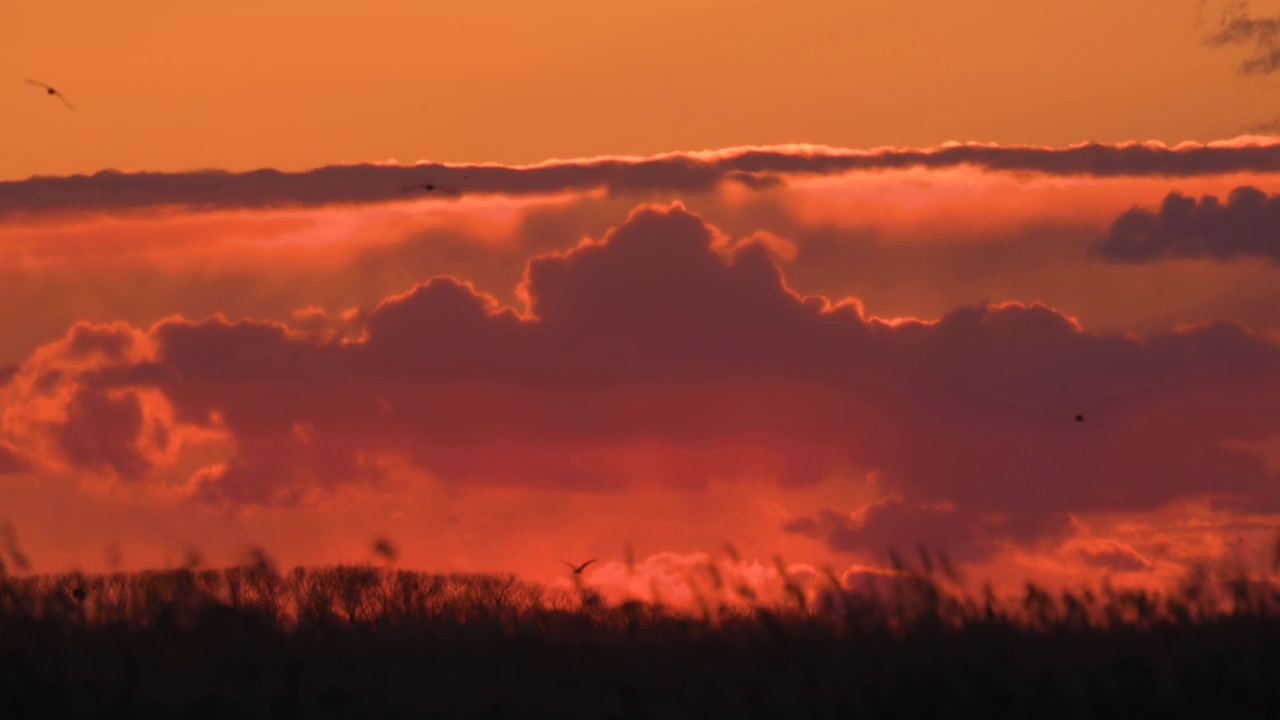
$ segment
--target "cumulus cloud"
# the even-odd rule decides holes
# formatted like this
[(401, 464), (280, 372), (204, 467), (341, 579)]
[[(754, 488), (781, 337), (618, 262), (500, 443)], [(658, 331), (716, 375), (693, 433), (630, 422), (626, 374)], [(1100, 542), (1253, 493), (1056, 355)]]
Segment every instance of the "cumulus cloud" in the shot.
[(426, 194), (433, 197), (455, 198), (468, 194), (540, 195), (605, 189), (611, 195), (652, 192), (685, 193), (711, 190), (725, 181), (764, 191), (784, 184), (790, 176), (838, 175), (846, 172), (973, 167), (992, 172), (1036, 173), (1054, 176), (1122, 177), (1144, 176), (1179, 177), (1280, 170), (1280, 146), (1269, 140), (1248, 142), (1186, 143), (1171, 147), (1161, 143), (1084, 144), (1062, 148), (954, 143), (932, 148), (892, 148), (860, 151), (819, 146), (748, 147), (696, 153), (671, 153), (648, 158), (610, 157), (551, 161), (527, 166), (450, 166), (437, 164), (328, 166), (303, 172), (285, 172), (269, 169), (235, 173), (214, 170), (179, 173), (126, 173), (112, 171), (66, 177), (40, 177), (0, 183), (0, 217), (59, 211), (112, 211), (177, 205), (202, 209), (253, 208), (370, 203), (405, 200), (405, 184), (428, 182), (450, 188)]
[[(1148, 510), (1187, 496), (1215, 495), (1274, 510), (1274, 480), (1259, 457), (1233, 446), (1280, 434), (1280, 346), (1233, 323), (1209, 323), (1144, 339), (1088, 332), (1073, 319), (1042, 305), (1004, 304), (963, 307), (935, 321), (883, 321), (867, 316), (857, 302), (799, 295), (788, 287), (777, 259), (777, 238), (735, 241), (679, 205), (640, 207), (604, 237), (530, 260), (519, 292), (525, 307), (509, 308), (460, 279), (437, 276), (355, 317), (359, 331), (341, 337), (268, 321), (169, 318), (146, 330), (83, 325), (24, 364), (3, 392), (5, 434), (76, 468), (145, 485), (179, 472), (192, 500), (219, 505), (296, 504), (341, 487), (384, 483), (391, 467), (411, 466), (453, 486), (512, 486), (607, 491), (638, 485), (697, 488), (713, 478), (751, 478), (794, 487), (875, 470), (884, 478), (884, 499), (869, 508), (839, 508), (789, 522), (788, 528), (844, 551), (923, 541), (976, 551), (996, 541), (1034, 539), (1059, 534), (1064, 513)], [(54, 368), (63, 373), (42, 390), (40, 379)]]
[(1210, 258), (1220, 260), (1243, 258), (1264, 258), (1280, 263), (1280, 196), (1270, 195), (1254, 187), (1242, 186), (1233, 190), (1224, 205), (1216, 196), (1206, 195), (1197, 200), (1177, 192), (1169, 193), (1158, 210), (1136, 207), (1126, 212), (1113, 223), (1108, 234), (1097, 243), (1094, 249), (1107, 259), (1123, 262), (1145, 262), (1179, 258)]

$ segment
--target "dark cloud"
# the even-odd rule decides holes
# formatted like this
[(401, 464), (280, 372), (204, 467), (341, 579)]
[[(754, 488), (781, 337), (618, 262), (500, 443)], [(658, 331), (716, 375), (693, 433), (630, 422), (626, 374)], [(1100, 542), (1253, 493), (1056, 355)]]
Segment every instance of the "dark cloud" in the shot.
[(749, 148), (698, 154), (671, 154), (642, 159), (608, 157), (577, 161), (557, 161), (528, 166), (358, 165), (325, 167), (304, 172), (284, 172), (268, 169), (239, 173), (212, 170), (170, 174), (105, 171), (90, 176), (42, 177), (0, 183), (0, 216), (39, 212), (123, 210), (173, 205), (210, 209), (374, 203), (406, 199), (405, 185), (419, 182), (440, 183), (454, 189), (422, 195), (453, 198), (470, 193), (539, 194), (606, 188), (612, 195), (655, 192), (681, 193), (708, 190), (725, 180), (760, 189), (774, 187), (791, 175), (830, 175), (849, 171), (970, 166), (993, 172), (1027, 172), (1061, 176), (1119, 177), (1128, 176), (1184, 177), (1239, 172), (1271, 172), (1280, 170), (1280, 145), (1182, 145), (1175, 147), (1136, 143), (1109, 145), (1092, 143), (1061, 149), (1031, 146), (949, 145), (926, 149), (845, 150), (820, 147)]
[(84, 358), (96, 353), (100, 353), (110, 360), (118, 361), (124, 359), (125, 353), (133, 344), (133, 338), (127, 326), (119, 325), (103, 327), (86, 324), (77, 324), (72, 329), (68, 338), (67, 355), (73, 358)]
[(1280, 118), (1274, 118), (1270, 120), (1253, 123), (1245, 126), (1239, 132), (1246, 134), (1265, 134), (1272, 135), (1280, 133)]
[(880, 554), (893, 550), (911, 550), (917, 543), (929, 549), (959, 550), (956, 560), (970, 560), (985, 556), (996, 548), (992, 541), (999, 535), (988, 530), (980, 520), (965, 512), (956, 512), (954, 508), (905, 502), (900, 500), (888, 500), (871, 504), (856, 515), (829, 509), (788, 521), (782, 528), (786, 531), (820, 539), (833, 549), (841, 551), (869, 551)]
[(1174, 191), (1166, 197), (1158, 211), (1134, 207), (1116, 220), (1107, 235), (1095, 245), (1094, 250), (1106, 259), (1123, 262), (1145, 262), (1179, 258), (1211, 258), (1221, 260), (1241, 258), (1266, 258), (1280, 263), (1280, 196), (1269, 196), (1257, 188), (1245, 186), (1233, 189), (1224, 205), (1216, 196), (1207, 195), (1197, 200)]
[[(1090, 333), (1050, 307), (1013, 304), (959, 308), (936, 321), (883, 322), (865, 317), (857, 305), (792, 293), (765, 242), (734, 243), (679, 205), (641, 208), (600, 240), (530, 260), (520, 292), (528, 306), (518, 313), (454, 277), (436, 277), (361, 314), (360, 331), (345, 339), (260, 321), (167, 319), (114, 354), (99, 354), (92, 370), (64, 369), (75, 389), (60, 438), (64, 459), (90, 470), (111, 470), (139, 482), (164, 469), (140, 448), (157, 446), (150, 419), (128, 400), (139, 387), (158, 392), (171, 404), (174, 423), (226, 432), (233, 441), (229, 459), (202, 472), (197, 499), (217, 504), (294, 503), (343, 485), (380, 483), (390, 458), (402, 459), (452, 485), (499, 484), (605, 491), (635, 483), (695, 487), (714, 477), (760, 477), (791, 486), (817, 482), (833, 474), (879, 470), (893, 499), (878, 503), (854, 523), (844, 508), (795, 521), (790, 528), (844, 550), (930, 543), (974, 555), (995, 541), (1056, 535), (1067, 512), (1148, 510), (1186, 496), (1229, 495), (1252, 507), (1280, 507), (1262, 458), (1223, 444), (1280, 435), (1280, 346), (1235, 324), (1219, 322), (1148, 338)], [(59, 358), (47, 347), (18, 380), (49, 371)], [(73, 330), (60, 351), (67, 357), (90, 336)]]
[(144, 417), (138, 396), (131, 394), (114, 396), (104, 391), (86, 387), (79, 390), (67, 405), (67, 419), (57, 427), (56, 439), (59, 448), (66, 459), (78, 467), (111, 473), (125, 481), (141, 477), (147, 469), (148, 462), (137, 447), (138, 440), (144, 429)]
[(0, 475), (15, 474), (25, 472), (30, 469), (29, 464), (19, 456), (15, 450), (4, 443), (0, 442)]
[(780, 176), (763, 173), (737, 172), (731, 172), (726, 175), (726, 179), (737, 182), (753, 190), (759, 191), (766, 190), (785, 185), (785, 181)]
[(1280, 70), (1280, 14), (1273, 16), (1255, 16), (1250, 3), (1246, 0), (1237, 0), (1223, 6), (1216, 28), (1205, 36), (1205, 43), (1212, 47), (1237, 46), (1248, 48), (1248, 54), (1239, 67), (1240, 73), (1246, 75), (1268, 75)]

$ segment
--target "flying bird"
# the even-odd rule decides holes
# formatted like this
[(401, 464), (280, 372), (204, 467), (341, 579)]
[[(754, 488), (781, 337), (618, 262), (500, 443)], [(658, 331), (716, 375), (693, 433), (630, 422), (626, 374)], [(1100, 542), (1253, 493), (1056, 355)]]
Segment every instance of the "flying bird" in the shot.
[(1085, 421), (1085, 418), (1083, 414), (1077, 414), (1075, 417), (1075, 422), (1079, 423)]
[(572, 570), (575, 575), (580, 574), (584, 571), (587, 566), (597, 561), (599, 558), (594, 558), (579, 565), (575, 565), (567, 561), (561, 561), (567, 566), (572, 569)]
[[(448, 194), (460, 194), (461, 190), (456, 187), (445, 187), (433, 182), (431, 183), (419, 183), (402, 186), (402, 192), (419, 191), (425, 191), (430, 192), (437, 191), (441, 191)], [(468, 179), (470, 175), (462, 175), (462, 179)]]
[(45, 89), (47, 95), (58, 97), (66, 106), (68, 109), (75, 110), (74, 106), (55, 88), (45, 83), (27, 78), (25, 82)]

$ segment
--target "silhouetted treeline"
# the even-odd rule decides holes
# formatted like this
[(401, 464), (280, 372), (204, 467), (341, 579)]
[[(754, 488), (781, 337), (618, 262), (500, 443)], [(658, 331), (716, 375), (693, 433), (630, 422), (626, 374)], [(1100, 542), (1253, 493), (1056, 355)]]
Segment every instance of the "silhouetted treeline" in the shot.
[(1280, 718), (1280, 592), (1271, 584), (1241, 578), (1221, 584), (1202, 576), (1172, 595), (1101, 588), (1097, 592), (1051, 593), (1029, 585), (1019, 602), (997, 600), (989, 591), (972, 598), (932, 572), (905, 571), (889, 595), (855, 591), (835, 578), (814, 593), (789, 584), (787, 603), (772, 606), (727, 602), (727, 593), (700, 594), (693, 614), (646, 602), (608, 603), (587, 586), (567, 595), (505, 575), (436, 575), (362, 565), (278, 571), (265, 558), (247, 567), (102, 575), (11, 576), (0, 579), (0, 717), (225, 718), (535, 718), (870, 717), (1093, 718), (1099, 717)]

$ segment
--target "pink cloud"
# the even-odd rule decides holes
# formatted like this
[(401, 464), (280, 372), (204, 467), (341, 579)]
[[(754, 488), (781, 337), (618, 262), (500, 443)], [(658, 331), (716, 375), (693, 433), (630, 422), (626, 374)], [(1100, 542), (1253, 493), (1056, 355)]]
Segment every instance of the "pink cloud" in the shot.
[(40, 458), (141, 486), (164, 482), (207, 504), (257, 506), (306, 504), (350, 486), (384, 486), (400, 462), (456, 487), (514, 486), (610, 491), (645, 483), (694, 488), (712, 478), (755, 478), (783, 486), (809, 486), (832, 474), (879, 471), (887, 498), (855, 523), (841, 507), (789, 522), (789, 528), (849, 552), (923, 540), (976, 551), (991, 542), (1059, 537), (1066, 513), (1152, 510), (1182, 497), (1213, 496), (1275, 510), (1274, 479), (1259, 456), (1230, 445), (1280, 435), (1280, 346), (1233, 323), (1212, 323), (1146, 338), (1089, 332), (1073, 319), (1043, 305), (964, 306), (935, 321), (884, 322), (865, 315), (857, 303), (797, 294), (786, 284), (772, 240), (737, 243), (679, 205), (641, 207), (605, 237), (530, 260), (519, 294), (528, 304), (517, 311), (453, 278), (437, 277), (351, 318), (352, 333), (328, 335), (267, 321), (165, 319), (148, 330), (79, 325), (61, 342), (38, 351), (2, 390), (8, 439), (43, 450)]

